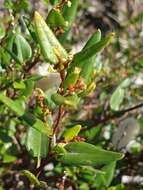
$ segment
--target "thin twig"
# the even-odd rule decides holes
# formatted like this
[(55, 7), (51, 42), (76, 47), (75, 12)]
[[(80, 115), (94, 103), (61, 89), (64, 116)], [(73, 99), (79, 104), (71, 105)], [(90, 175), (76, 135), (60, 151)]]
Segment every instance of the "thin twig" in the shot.
[(118, 118), (122, 116), (126, 113), (130, 112), (139, 108), (143, 107), (143, 102), (140, 104), (127, 109), (119, 111), (120, 112), (116, 112), (112, 114), (107, 115), (105, 118), (101, 119), (94, 120), (94, 125), (92, 126), (91, 126), (84, 128), (80, 129), (83, 131), (85, 131), (95, 127), (95, 125), (102, 124), (107, 122), (108, 121), (112, 119)]
[[(59, 126), (60, 121), (62, 114), (62, 106), (60, 106), (58, 111), (58, 115), (56, 119), (55, 124), (53, 131), (53, 133), (52, 137), (55, 135)], [(48, 157), (49, 157), (51, 152), (52, 138), (49, 139), (48, 152)]]
[(54, 135), (57, 131), (57, 129), (59, 125), (62, 113), (62, 106), (60, 106), (58, 111), (58, 115), (56, 121), (53, 131), (53, 133)]

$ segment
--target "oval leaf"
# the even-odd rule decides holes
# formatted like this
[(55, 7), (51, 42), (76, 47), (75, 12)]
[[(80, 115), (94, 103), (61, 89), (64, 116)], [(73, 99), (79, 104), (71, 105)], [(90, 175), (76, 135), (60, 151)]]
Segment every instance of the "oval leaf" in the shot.
[(68, 57), (68, 55), (66, 51), (59, 42), (55, 36), (52, 31), (48, 26), (44, 20), (38, 12), (35, 12), (34, 20), (35, 24), (35, 30), (37, 35), (38, 41), (40, 45), (42, 52), (45, 58), (49, 60), (52, 63), (58, 63), (59, 60), (57, 59), (67, 59)]
[(65, 22), (64, 18), (60, 12), (59, 10), (53, 9), (49, 12), (49, 13), (46, 19), (46, 23), (50, 26), (55, 27), (61, 26), (65, 26), (66, 25)]
[(125, 90), (122, 88), (118, 87), (113, 93), (110, 100), (110, 106), (112, 110), (118, 111), (122, 102), (123, 102), (124, 97), (125, 93)]
[(14, 42), (16, 46), (16, 52), (17, 50), (16, 54), (21, 63), (22, 63), (30, 59), (32, 55), (32, 51), (30, 46), (29, 44), (22, 35), (18, 34), (18, 36), (17, 34), (14, 40)]
[(84, 49), (80, 52), (75, 55), (74, 60), (76, 62), (80, 62), (89, 58), (95, 55), (106, 47), (112, 40), (115, 34), (113, 33), (109, 33), (108, 35), (99, 42), (93, 45), (88, 48)]
[(101, 164), (106, 164), (119, 160), (123, 158), (123, 154), (105, 150), (90, 144), (82, 142), (74, 142), (65, 146), (65, 149), (69, 152), (61, 157), (61, 161), (66, 164), (79, 165), (88, 165), (95, 166)]
[(65, 135), (63, 135), (65, 140), (68, 141), (72, 140), (73, 138), (77, 136), (81, 129), (81, 125), (75, 125), (75, 126), (71, 128), (66, 130), (64, 134)]

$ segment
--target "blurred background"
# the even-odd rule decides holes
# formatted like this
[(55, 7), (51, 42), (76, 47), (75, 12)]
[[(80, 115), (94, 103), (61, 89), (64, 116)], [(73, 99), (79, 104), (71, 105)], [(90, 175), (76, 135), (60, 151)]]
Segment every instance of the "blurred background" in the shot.
[[(72, 113), (71, 123), (80, 123), (88, 128), (79, 135), (87, 139), (87, 142), (101, 145), (105, 148), (121, 151), (125, 153), (125, 158), (118, 163), (110, 190), (143, 190), (143, 0), (80, 0), (76, 17), (71, 30), (65, 43), (65, 47), (70, 51), (74, 53), (80, 51), (91, 35), (95, 30), (100, 29), (103, 37), (110, 31), (115, 32), (115, 38), (112, 44), (102, 52), (102, 54), (98, 55), (95, 67), (97, 71), (95, 75), (96, 89), (93, 95), (86, 97), (84, 103), (78, 112)], [(67, 189), (92, 190), (103, 184), (96, 184), (94, 169), (90, 167), (73, 168), (63, 167), (56, 163), (49, 163), (40, 177), (49, 182), (53, 186), (53, 180), (58, 181), (63, 174), (63, 171), (67, 170), (68, 176), (67, 185)], [(32, 170), (35, 166), (35, 162), (26, 151), (18, 154), (16, 162), (7, 159), (0, 169), (1, 180), (0, 181), (6, 190), (12, 190), (27, 189), (29, 183), (26, 178), (22, 176), (17, 172), (21, 169), (28, 168)], [(45, 19), (51, 7), (50, 7), (47, 0), (0, 0), (0, 18), (5, 24), (9, 18), (7, 15), (8, 9), (13, 9), (15, 16), (30, 14), (32, 19), (33, 10), (38, 10)], [(22, 128), (17, 134), (20, 139)]]

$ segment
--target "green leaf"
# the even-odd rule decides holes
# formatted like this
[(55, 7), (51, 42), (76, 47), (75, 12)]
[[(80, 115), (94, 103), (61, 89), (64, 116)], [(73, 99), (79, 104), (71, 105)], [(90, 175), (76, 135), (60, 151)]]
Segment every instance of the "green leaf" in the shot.
[[(88, 83), (91, 82), (92, 77), (91, 77), (93, 73), (94, 69), (94, 66), (96, 62), (96, 53), (95, 55), (89, 58), (79, 62), (74, 61), (70, 64), (70, 68), (68, 70), (68, 74), (67, 76), (71, 74), (72, 73), (73, 73), (74, 68), (77, 67), (81, 69), (81, 71), (79, 75), (81, 77), (84, 79), (84, 83), (86, 84), (90, 84)], [(101, 37), (101, 31), (99, 30), (97, 30), (90, 38), (87, 42), (82, 51), (83, 51), (91, 47), (96, 44), (100, 43)]]
[(35, 129), (33, 128), (29, 128), (28, 132), (27, 133), (26, 142), (26, 146), (29, 151), (32, 151), (34, 157), (43, 158), (45, 158), (47, 156), (48, 150), (48, 146), (49, 140), (47, 135), (41, 133)]
[(55, 5), (59, 3), (59, 0), (50, 0), (50, 3), (53, 5)]
[(34, 19), (35, 26), (35, 30), (37, 37), (41, 50), (41, 52), (46, 60), (48, 60), (52, 63), (54, 64), (58, 63), (59, 60), (57, 59), (67, 59), (68, 57), (68, 55), (66, 51), (59, 42), (53, 33), (44, 20), (38, 12), (35, 12)]
[(53, 149), (53, 151), (57, 153), (58, 154), (60, 154), (65, 153), (63, 154), (67, 153), (67, 152), (63, 146), (63, 144), (60, 144), (60, 143), (56, 145)]
[(7, 53), (4, 48), (0, 47), (0, 58), (1, 64), (3, 68), (7, 68), (7, 66), (9, 63), (9, 55), (7, 55)]
[[(4, 47), (2, 48), (1, 48), (0, 52), (0, 56), (2, 56), (2, 64), (4, 67), (4, 68), (8, 67), (6, 66), (9, 65), (9, 64), (11, 57), (13, 58), (13, 55), (12, 57), (11, 54), (13, 45), (14, 37), (14, 36), (10, 30), (9, 33), (8, 32), (7, 37), (5, 41), (7, 41), (4, 43), (6, 43)], [(19, 59), (18, 62), (19, 63), (20, 63)]]
[(65, 140), (68, 141), (72, 140), (73, 138), (77, 136), (81, 129), (81, 125), (75, 125), (74, 127), (70, 128), (65, 131), (64, 135), (63, 135)]
[(71, 2), (71, 6), (68, 6), (68, 4), (65, 4), (63, 11), (63, 15), (66, 20), (68, 23), (68, 27), (65, 29), (68, 30), (70, 28), (74, 20), (76, 15), (79, 2), (79, 0), (70, 0)]
[(68, 23), (64, 30), (66, 31), (62, 34), (61, 34), (59, 38), (62, 43), (65, 41), (71, 27), (76, 15), (79, 2), (79, 0), (71, 0), (70, 3), (71, 1), (71, 6), (69, 7), (66, 3), (65, 5), (63, 9), (63, 10), (62, 14), (65, 19), (67, 22)]
[(11, 57), (12, 58), (19, 64), (21, 64), (21, 60), (19, 60), (19, 59), (12, 51), (7, 48), (4, 48), (5, 50)]
[(3, 159), (3, 163), (10, 163), (16, 161), (17, 158), (15, 156), (8, 154), (4, 154)]
[(18, 116), (22, 116), (24, 114), (25, 110), (25, 109), (22, 104), (24, 103), (20, 100), (14, 101), (6, 96), (4, 94), (0, 93), (0, 101), (5, 104), (8, 108), (15, 112)]
[(46, 182), (42, 181), (39, 181), (38, 179), (34, 174), (27, 170), (23, 170), (22, 173), (22, 174), (28, 178), (31, 184), (35, 185), (37, 187), (41, 187), (45, 189), (47, 189), (47, 185)]
[(65, 90), (66, 89), (71, 85), (74, 86), (79, 78), (80, 70), (80, 68), (75, 67), (73, 72), (69, 73), (65, 79), (63, 85)]
[(94, 32), (85, 45), (83, 49), (84, 50), (96, 44), (97, 43), (101, 40), (101, 32), (99, 28), (98, 30)]
[(39, 132), (44, 134), (48, 136), (51, 134), (51, 128), (48, 124), (47, 122), (45, 126), (45, 122), (44, 124), (43, 121), (42, 121), (32, 114), (30, 113), (25, 113), (21, 118), (21, 120), (24, 120), (22, 121), (28, 125), (28, 126), (33, 128)]
[(89, 142), (94, 141), (94, 139), (98, 138), (99, 133), (100, 135), (101, 127), (99, 126), (95, 126), (97, 127), (94, 127), (85, 131), (81, 131), (82, 136), (86, 139), (88, 139), (88, 141), (91, 141)]
[(56, 93), (57, 94), (52, 94), (51, 98), (55, 104), (59, 105), (63, 105), (62, 104), (67, 106), (69, 108), (77, 109), (77, 107), (79, 103), (80, 99), (79, 98), (76, 94), (67, 96), (66, 97), (62, 96), (61, 95)]
[(15, 81), (13, 84), (13, 87), (16, 89), (25, 89), (26, 87), (24, 82), (22, 81), (18, 81), (20, 82)]
[(51, 63), (55, 64), (59, 61), (58, 60), (50, 43), (48, 39), (47, 38), (46, 33), (43, 26), (44, 24), (46, 28), (47, 27), (48, 27), (43, 19), (39, 14), (40, 13), (35, 12), (34, 18), (35, 28), (36, 36), (41, 49), (41, 53), (46, 60), (51, 62)]
[(111, 162), (113, 163), (110, 163), (102, 168), (101, 171), (105, 172), (103, 173), (99, 173), (96, 175), (95, 182), (97, 188), (101, 188), (105, 187), (107, 188), (110, 184), (111, 183), (114, 176), (115, 166), (116, 168), (116, 162)]
[(29, 17), (22, 16), (22, 19), (27, 28), (28, 32), (26, 33), (30, 32), (29, 33), (31, 36), (34, 42), (37, 42), (37, 40), (34, 28), (33, 23), (31, 23), (31, 19), (27, 18)]
[(73, 109), (77, 109), (78, 105), (79, 105), (80, 99), (77, 95), (78, 94), (72, 94), (74, 95), (70, 95), (63, 98), (65, 98), (64, 105), (65, 105), (69, 108)]
[(112, 40), (115, 34), (113, 33), (109, 33), (108, 35), (99, 42), (93, 45), (88, 48), (84, 49), (80, 52), (75, 55), (74, 60), (76, 62), (80, 63), (80, 62), (89, 58), (95, 55), (106, 47)]
[(46, 19), (46, 23), (50, 26), (52, 27), (65, 26), (66, 24), (64, 18), (60, 12), (60, 11), (56, 9), (52, 9), (49, 13)]
[(127, 79), (123, 80), (119, 86), (121, 88), (125, 88), (129, 87), (129, 86), (131, 83), (131, 79), (129, 78), (125, 78)]
[(80, 78), (81, 76), (84, 80), (84, 83), (88, 85), (91, 81), (93, 77), (92, 76), (92, 75), (94, 71), (94, 66), (96, 62), (96, 56), (94, 56), (86, 60), (84, 60), (78, 64), (80, 65), (80, 68), (82, 68), (80, 74)]
[(25, 86), (25, 89), (24, 87), (22, 91), (21, 89), (21, 96), (26, 98), (26, 99), (30, 97), (32, 94), (32, 93), (34, 86), (34, 81), (30, 80), (28, 80), (24, 82)]
[(4, 27), (1, 22), (0, 25), (0, 40), (5, 36), (5, 32)]
[(17, 34), (14, 40), (14, 44), (16, 45), (16, 55), (20, 61), (22, 63), (30, 59), (31, 59), (32, 55), (32, 51), (30, 46), (29, 44), (22, 35), (18, 34)]
[(77, 165), (88, 165), (95, 166), (101, 164), (108, 164), (115, 161), (119, 160), (123, 158), (123, 154), (110, 151), (107, 151), (98, 147), (94, 146), (94, 145), (82, 142), (72, 142), (74, 143), (70, 143), (64, 147), (68, 152), (67, 154), (61, 155), (60, 159), (64, 164)]
[(113, 93), (110, 99), (110, 106), (112, 110), (118, 111), (122, 102), (123, 102), (124, 96), (125, 94), (125, 90), (122, 88), (118, 87)]
[(41, 185), (40, 184), (40, 181), (38, 179), (34, 174), (27, 170), (23, 170), (22, 173), (22, 174), (28, 178), (31, 183), (37, 186)]
[(65, 100), (65, 98), (59, 94), (57, 93), (53, 94), (52, 94), (51, 98), (54, 102), (55, 104), (60, 105), (64, 104)]
[(118, 184), (117, 186), (113, 186), (108, 188), (107, 190), (127, 190), (127, 188), (123, 185), (125, 184)]

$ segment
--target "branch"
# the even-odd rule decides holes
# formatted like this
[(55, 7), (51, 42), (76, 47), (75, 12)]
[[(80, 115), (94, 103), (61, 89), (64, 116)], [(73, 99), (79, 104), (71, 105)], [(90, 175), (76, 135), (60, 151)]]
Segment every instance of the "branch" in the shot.
[(91, 126), (84, 128), (80, 129), (83, 131), (85, 131), (95, 127), (95, 125), (106, 123), (108, 121), (112, 119), (118, 118), (124, 115), (124, 114), (132, 111), (142, 107), (143, 105), (143, 101), (142, 103), (137, 105), (130, 108), (125, 109), (114, 113), (112, 114), (108, 114), (105, 118), (101, 119), (102, 118), (94, 120), (94, 125), (92, 126)]

